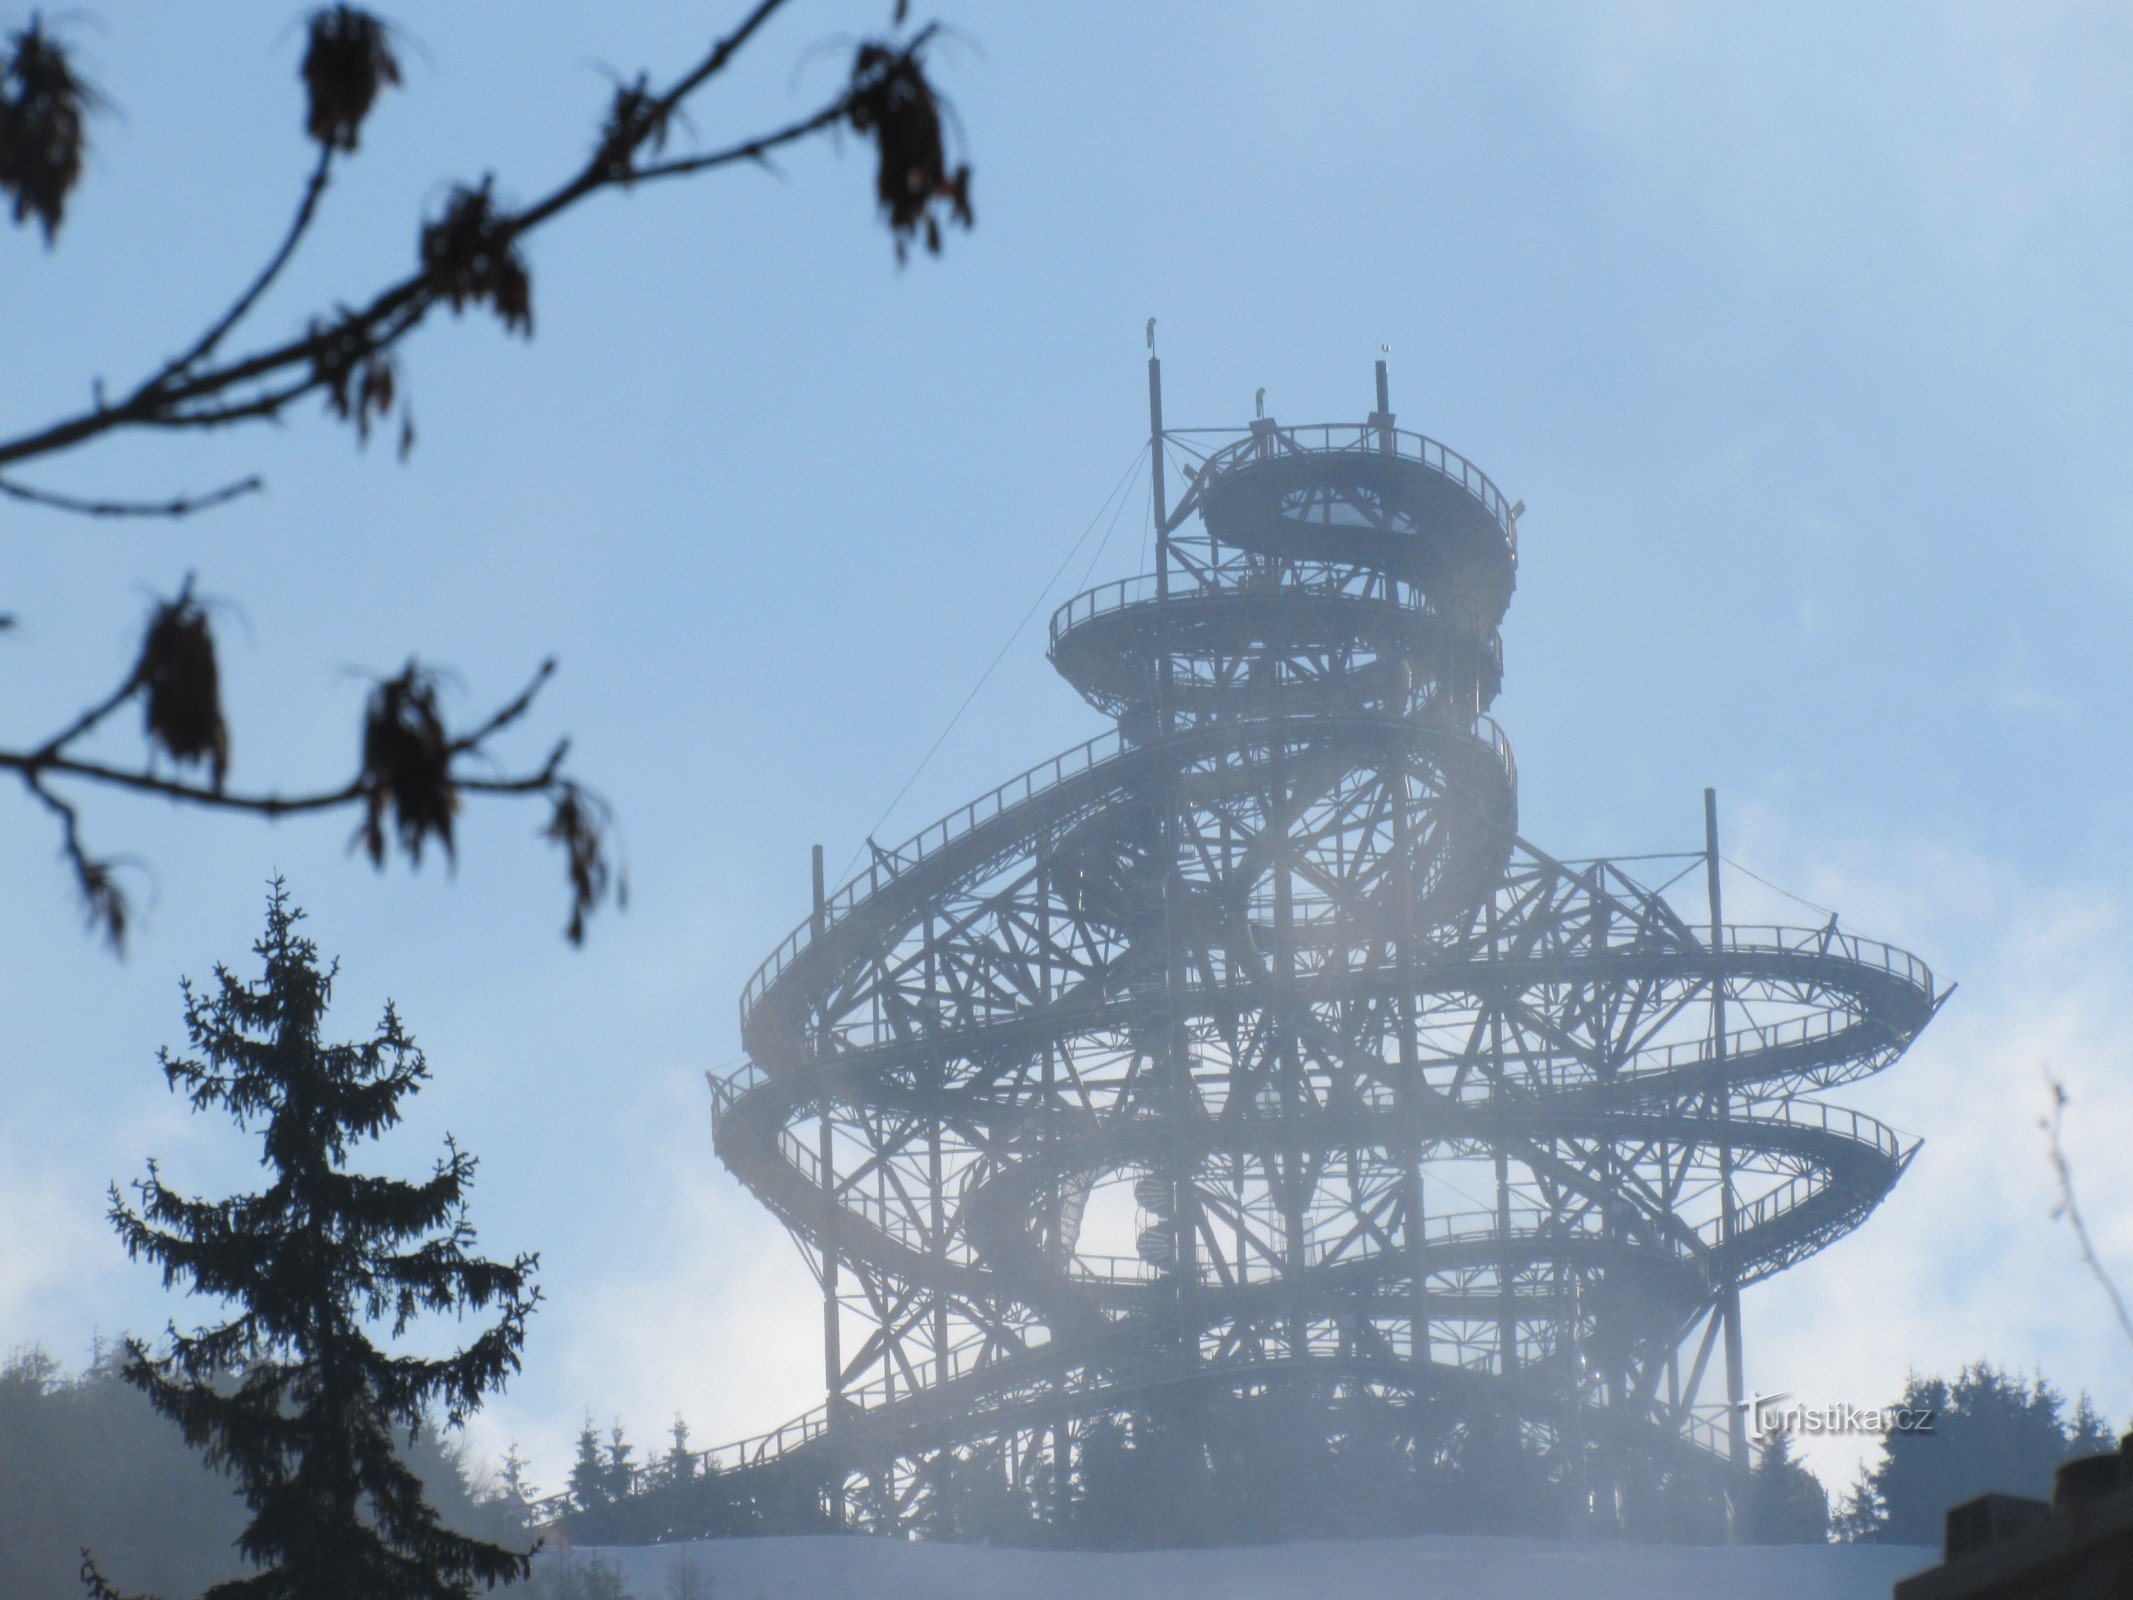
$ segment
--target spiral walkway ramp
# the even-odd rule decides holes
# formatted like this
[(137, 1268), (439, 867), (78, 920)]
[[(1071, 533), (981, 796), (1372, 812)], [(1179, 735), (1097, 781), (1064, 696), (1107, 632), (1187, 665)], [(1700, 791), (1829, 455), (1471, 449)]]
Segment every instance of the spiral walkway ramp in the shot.
[[(1723, 921), (1714, 823), (1700, 905), (1682, 910), (1615, 860), (1559, 861), (1517, 833), (1517, 770), (1489, 711), (1503, 678), (1499, 631), (1518, 570), (1516, 511), (1477, 466), (1394, 423), (1385, 395), (1366, 423), (1165, 434), (1151, 361), (1158, 571), (1073, 598), (1051, 620), (1051, 662), (1116, 728), (1008, 781), (828, 888), (749, 982), (740, 1003), (746, 1064), (714, 1084), (717, 1153), (799, 1240), (824, 1289), (826, 1405), (775, 1433), (719, 1452), (728, 1465), (780, 1460), (812, 1473), (831, 1512), (850, 1526), (902, 1527), (944, 1456), (987, 1461), (1015, 1487), (1067, 1471), (1092, 1426), (1159, 1405), (1221, 1408), (1281, 1388), (1338, 1412), (1365, 1397), (1407, 1397), (1510, 1423), (1600, 1517), (1638, 1470), (1736, 1493), (1743, 1475), (1739, 1293), (1855, 1229), (1904, 1173), (1914, 1142), (1820, 1096), (1893, 1063), (1946, 998), (1923, 962), (1840, 929), (1740, 926)], [(1177, 506), (1163, 503), (1168, 458), (1192, 460)]]

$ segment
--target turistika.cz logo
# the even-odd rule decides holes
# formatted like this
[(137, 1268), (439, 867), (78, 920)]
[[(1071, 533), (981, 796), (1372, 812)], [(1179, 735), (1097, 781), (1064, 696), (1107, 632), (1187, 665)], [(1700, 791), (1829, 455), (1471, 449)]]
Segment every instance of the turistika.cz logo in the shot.
[(1936, 1412), (1929, 1408), (1895, 1407), (1863, 1407), (1844, 1403), (1812, 1405), (1795, 1400), (1789, 1391), (1766, 1395), (1756, 1393), (1738, 1404), (1747, 1417), (1746, 1437), (1757, 1445), (1782, 1432), (1796, 1437), (1849, 1434), (1881, 1435), (1934, 1433)]

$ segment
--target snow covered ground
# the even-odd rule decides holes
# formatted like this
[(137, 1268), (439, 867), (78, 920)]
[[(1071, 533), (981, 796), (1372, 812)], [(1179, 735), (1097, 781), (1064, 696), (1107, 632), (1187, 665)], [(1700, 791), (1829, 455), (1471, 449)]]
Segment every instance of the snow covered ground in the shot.
[(1887, 1600), (1894, 1580), (1935, 1563), (1939, 1552), (1915, 1547), (1865, 1546), (1711, 1548), (1452, 1536), (1112, 1554), (1010, 1550), (836, 1536), (713, 1540), (653, 1547), (580, 1548), (617, 1568), (636, 1600), (707, 1596), (714, 1600), (1306, 1600), (1712, 1600)]

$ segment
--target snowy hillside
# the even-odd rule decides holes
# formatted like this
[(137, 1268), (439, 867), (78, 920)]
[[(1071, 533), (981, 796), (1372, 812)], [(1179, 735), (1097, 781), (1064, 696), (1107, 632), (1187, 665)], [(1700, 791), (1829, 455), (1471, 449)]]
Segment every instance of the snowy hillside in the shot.
[(1727, 1548), (1548, 1542), (1516, 1538), (1445, 1537), (1110, 1554), (1013, 1550), (828, 1536), (725, 1540), (544, 1554), (544, 1562), (595, 1556), (617, 1569), (636, 1600), (695, 1594), (730, 1600), (1298, 1600), (1345, 1596), (1366, 1600), (1704, 1600), (1886, 1600), (1895, 1579), (1935, 1563), (1937, 1552), (1911, 1547), (1860, 1546)]

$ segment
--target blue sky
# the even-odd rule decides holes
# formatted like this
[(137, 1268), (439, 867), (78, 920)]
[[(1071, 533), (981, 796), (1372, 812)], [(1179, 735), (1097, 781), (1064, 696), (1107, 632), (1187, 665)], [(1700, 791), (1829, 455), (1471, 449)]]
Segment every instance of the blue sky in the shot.
[[(96, 798), (91, 838), (154, 864), (155, 905), (124, 965), (82, 937), (44, 818), (14, 796), (0, 864), (0, 1347), (35, 1340), (76, 1356), (92, 1335), (184, 1319), (101, 1226), (103, 1186), (155, 1156), (205, 1190), (247, 1176), (237, 1137), (179, 1115), (152, 1063), (179, 1027), (178, 978), (247, 951), (268, 873), (285, 872), (343, 970), (347, 1033), (394, 996), (438, 1071), (396, 1155), (415, 1168), (446, 1126), (484, 1158), (475, 1216), (496, 1249), (539, 1248), (548, 1292), (519, 1382), (476, 1426), (483, 1449), (518, 1437), (551, 1482), (584, 1411), (655, 1435), (679, 1409), (703, 1442), (769, 1427), (816, 1398), (818, 1324), (798, 1254), (711, 1158), (702, 1072), (734, 1058), (739, 985), (804, 910), (811, 842), (841, 861), (888, 805), (1134, 456), (1144, 426), (1142, 325), (1156, 314), (1174, 424), (1238, 422), (1259, 386), (1284, 421), (1360, 418), (1385, 344), (1400, 422), (1450, 442), (1528, 504), (1499, 717), (1519, 751), (1524, 831), (1562, 854), (1692, 846), (1705, 783), (1720, 788), (1732, 855), (1963, 982), (1923, 1045), (1849, 1101), (1929, 1140), (1895, 1199), (1857, 1236), (1748, 1297), (1751, 1381), (1863, 1404), (1890, 1397), (1906, 1371), (1991, 1354), (2133, 1414), (2133, 1363), (2057, 1224), (2037, 1118), (2046, 1059), (2075, 1091), (2073, 1148), (2107, 1257), (2133, 1278), (2133, 1201), (2118, 1158), (2132, 1125), (2127, 606), (2133, 599), (2133, 309), (2133, 20), (2114, 5), (1006, 6), (969, 4), (940, 72), (967, 132), (980, 226), (901, 271), (871, 215), (865, 152), (821, 145), (762, 172), (602, 200), (534, 245), (536, 338), (522, 345), (479, 317), (426, 329), (405, 363), (422, 440), (406, 467), (317, 416), (227, 439), (131, 442), (42, 469), (56, 487), (145, 494), (260, 469), (268, 495), (183, 526), (110, 527), (0, 507), (8, 673), (0, 739), (46, 732), (124, 670), (148, 596), (192, 572), (227, 603), (223, 627), (238, 781), (267, 787), (345, 775), (365, 680), (416, 652), (452, 666), (471, 715), (555, 652), (563, 669), (519, 749), (560, 731), (624, 818), (635, 904), (568, 951), (559, 874), (531, 809), (470, 811), (457, 872), (371, 874), (336, 821), (269, 827)], [(279, 229), (304, 173), (292, 7), (110, 4), (72, 25), (114, 105), (58, 250), (1, 235), (0, 426), (13, 432), (162, 357), (224, 302)], [(308, 257), (259, 316), (265, 334), (400, 273), (447, 183), (492, 171), (506, 196), (534, 196), (581, 157), (612, 73), (676, 68), (725, 17), (720, 8), (564, 6), (407, 5), (409, 83), (376, 113)], [(1045, 665), (1037, 628), (1021, 636), (885, 824), (889, 840), (1100, 726)], [(829, 91), (850, 38), (881, 24), (887, 4), (796, 6), (694, 119), (706, 142), (776, 121)], [(1053, 594), (1141, 569), (1140, 505), (1090, 541)]]

